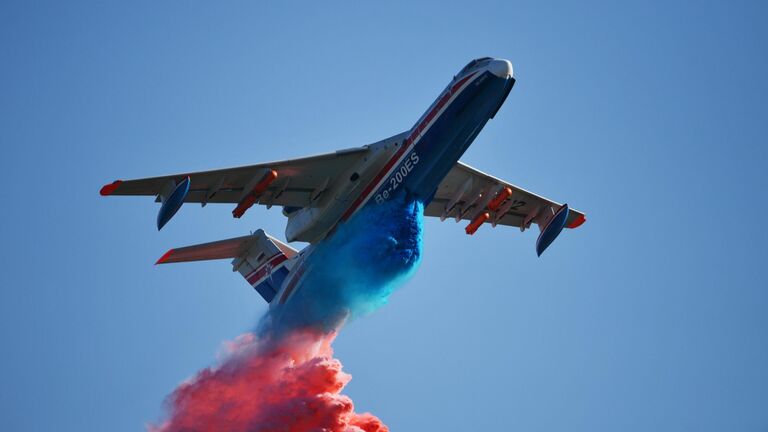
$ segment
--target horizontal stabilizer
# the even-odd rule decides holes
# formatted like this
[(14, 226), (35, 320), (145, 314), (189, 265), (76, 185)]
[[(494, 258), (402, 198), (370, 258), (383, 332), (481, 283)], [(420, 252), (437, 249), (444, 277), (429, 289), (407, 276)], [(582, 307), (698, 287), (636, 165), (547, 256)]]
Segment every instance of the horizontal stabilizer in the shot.
[(248, 282), (267, 302), (271, 302), (289, 272), (291, 259), (297, 255), (297, 251), (289, 246), (268, 235), (261, 229), (250, 235), (168, 250), (155, 264), (160, 264), (232, 258), (233, 271), (239, 272)]
[(247, 250), (249, 245), (254, 241), (253, 236), (249, 235), (235, 238), (180, 248), (171, 249), (162, 256), (155, 264), (160, 264), (184, 262), (221, 259), (233, 258), (238, 256), (242, 253)]
[[(196, 245), (171, 249), (162, 256), (155, 264), (162, 264), (220, 259), (238, 258), (247, 252), (256, 241), (259, 237), (255, 234)], [(289, 257), (296, 255), (296, 250), (272, 237), (265, 234), (271, 241)]]

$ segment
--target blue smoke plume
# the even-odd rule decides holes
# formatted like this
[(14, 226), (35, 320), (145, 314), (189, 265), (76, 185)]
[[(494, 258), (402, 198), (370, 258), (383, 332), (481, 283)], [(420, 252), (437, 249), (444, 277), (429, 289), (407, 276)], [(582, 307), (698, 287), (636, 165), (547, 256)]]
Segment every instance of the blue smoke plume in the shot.
[(310, 327), (325, 331), (335, 330), (348, 319), (367, 314), (385, 304), (390, 294), (413, 274), (421, 259), (422, 245), (423, 203), (410, 198), (404, 193), (377, 205), (367, 205), (348, 221), (340, 225), (330, 238), (318, 244), (307, 259), (305, 275), (300, 287), (285, 304), (272, 310), (264, 318), (260, 326), (261, 331), (273, 331), (278, 334), (299, 328)]

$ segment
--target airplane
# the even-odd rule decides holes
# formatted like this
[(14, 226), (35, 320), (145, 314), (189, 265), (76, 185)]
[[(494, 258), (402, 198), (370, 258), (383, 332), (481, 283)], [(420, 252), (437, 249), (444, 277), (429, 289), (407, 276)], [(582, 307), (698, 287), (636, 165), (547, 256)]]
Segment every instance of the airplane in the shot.
[(310, 244), (301, 252), (261, 230), (246, 236), (168, 250), (155, 264), (232, 258), (233, 271), (238, 271), (272, 308), (284, 304), (300, 289), (306, 267), (311, 263), (313, 250), (333, 236), (339, 227), (353, 219), (362, 209), (383, 205), (405, 195), (422, 203), (424, 216), (468, 221), (464, 231), (471, 236), (484, 225), (517, 227), (524, 232), (534, 223), (541, 229), (535, 247), (539, 257), (566, 228), (577, 228), (586, 221), (585, 214), (487, 174), (459, 161), (487, 122), (494, 118), (515, 84), (512, 65), (508, 60), (485, 57), (473, 60), (458, 72), (413, 127), (406, 131), (372, 144), (309, 157), (208, 171), (113, 182), (101, 187), (101, 196), (126, 195), (151, 195), (161, 204), (157, 218), (157, 229), (162, 229), (185, 202), (208, 204), (233, 203), (232, 217), (240, 219), (253, 205), (280, 206), (287, 219), (285, 234), (287, 242), (302, 241)]

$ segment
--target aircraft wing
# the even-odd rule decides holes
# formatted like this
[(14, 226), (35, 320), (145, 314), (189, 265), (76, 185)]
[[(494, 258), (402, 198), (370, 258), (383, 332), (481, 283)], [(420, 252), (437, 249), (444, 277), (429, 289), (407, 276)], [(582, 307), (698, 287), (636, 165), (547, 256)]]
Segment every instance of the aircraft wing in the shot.
[(164, 201), (164, 197), (172, 199), (176, 187), (189, 178), (188, 192), (178, 194), (180, 199), (179, 206), (182, 202), (209, 203), (242, 203), (245, 198), (254, 192), (254, 201), (260, 204), (296, 207), (304, 207), (311, 206), (313, 202), (327, 186), (333, 184), (334, 179), (349, 167), (359, 162), (368, 151), (367, 147), (358, 147), (310, 157), (207, 171), (186, 173), (130, 180), (118, 180), (101, 188), (101, 195), (134, 195), (155, 196), (158, 202)]
[[(439, 186), (433, 199), (424, 211), (426, 216), (439, 217), (443, 220), (449, 218), (471, 221), (465, 230), (470, 236), (484, 223), (489, 222), (492, 226), (503, 225), (518, 227), (524, 230), (530, 227), (531, 223), (537, 223), (542, 231), (542, 236), (558, 213), (565, 206), (482, 172), (461, 162), (457, 162)], [(571, 208), (565, 208), (559, 228), (553, 227), (554, 237), (550, 240), (545, 239), (540, 252), (559, 234), (559, 229), (577, 227), (586, 221), (584, 213)]]

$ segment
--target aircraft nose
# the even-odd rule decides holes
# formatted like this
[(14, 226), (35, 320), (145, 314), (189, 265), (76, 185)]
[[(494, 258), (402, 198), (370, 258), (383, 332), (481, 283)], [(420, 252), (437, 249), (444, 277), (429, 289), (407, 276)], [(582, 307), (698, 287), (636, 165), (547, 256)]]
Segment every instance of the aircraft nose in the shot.
[(494, 59), (487, 66), (489, 71), (495, 75), (501, 78), (507, 78), (512, 77), (513, 71), (512, 64), (508, 60), (500, 59)]

